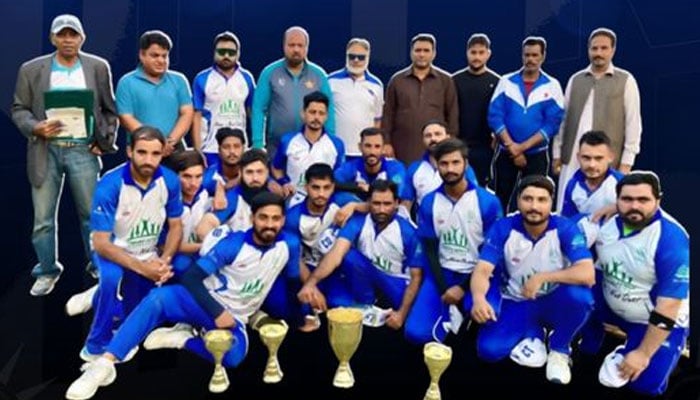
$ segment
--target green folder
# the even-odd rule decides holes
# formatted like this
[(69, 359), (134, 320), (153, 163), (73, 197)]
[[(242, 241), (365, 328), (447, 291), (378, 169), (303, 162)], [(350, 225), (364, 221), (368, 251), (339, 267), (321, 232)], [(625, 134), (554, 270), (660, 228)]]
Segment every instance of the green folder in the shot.
[[(68, 89), (66, 90), (53, 90), (44, 92), (44, 100), (45, 110), (70, 107), (80, 108), (84, 110), (87, 138), (88, 141), (92, 136), (94, 128), (94, 116), (93, 112), (94, 100), (94, 92), (89, 89)], [(83, 141), (86, 139), (58, 138), (54, 140)]]

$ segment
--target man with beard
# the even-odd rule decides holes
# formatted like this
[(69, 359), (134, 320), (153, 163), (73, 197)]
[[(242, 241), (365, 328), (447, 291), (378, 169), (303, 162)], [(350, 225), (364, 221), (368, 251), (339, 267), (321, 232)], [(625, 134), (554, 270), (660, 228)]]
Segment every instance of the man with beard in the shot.
[[(255, 87), (255, 82), (252, 74), (241, 66), (240, 62), (241, 48), (240, 42), (235, 34), (226, 31), (217, 35), (214, 40), (214, 65), (198, 73), (193, 82), (193, 95), (194, 117), (192, 125), (192, 132), (193, 148), (203, 151), (209, 167), (218, 161), (216, 133), (222, 128), (238, 128), (245, 132), (250, 111)], [(246, 134), (243, 144), (244, 148), (248, 147), (250, 142)]]
[[(406, 323), (406, 336), (409, 341), (421, 344), (434, 340), (442, 342), (450, 330), (456, 335), (463, 319), (462, 313), (471, 311), (471, 297), (467, 295), (470, 276), (477, 261), (484, 237), (496, 220), (503, 215), (500, 203), (493, 193), (465, 179), (467, 163), (467, 146), (458, 139), (448, 139), (436, 145), (432, 151), (443, 184), (424, 198), (418, 210), (418, 232), (429, 263), (430, 271), (426, 274)], [(493, 286), (489, 293), (492, 304), (497, 298), (497, 286)]]
[(433, 65), (436, 54), (436, 40), (433, 35), (422, 33), (411, 38), (411, 65), (393, 75), (388, 84), (381, 125), (388, 139), (388, 155), (392, 156), (394, 151), (397, 158), (407, 164), (416, 160), (420, 155), (421, 132), (418, 130), (423, 122), (432, 119), (447, 121), (448, 133), (455, 135), (458, 131), (458, 112), (457, 97), (454, 83), (448, 73)]
[(329, 75), (328, 80), (332, 91), (335, 110), (336, 135), (343, 141), (348, 155), (357, 156), (355, 146), (358, 141), (358, 133), (368, 127), (380, 128), (384, 98), (384, 88), (381, 80), (369, 72), (368, 67), (370, 59), (370, 43), (366, 39), (358, 38), (351, 38), (346, 47), (346, 64), (345, 68), (334, 72)]
[[(204, 251), (223, 238), (227, 231), (244, 231), (250, 228), (251, 218), (250, 202), (255, 195), (267, 190), (266, 186), (269, 176), (269, 170), (267, 166), (268, 159), (264, 151), (259, 149), (250, 149), (244, 153), (239, 162), (241, 174), (240, 184), (226, 192), (226, 207), (221, 210), (208, 212), (202, 218), (196, 229), (196, 234), (203, 243)], [(221, 225), (225, 225), (220, 229), (215, 229)]]
[(454, 74), (452, 78), (456, 86), (459, 109), (459, 132), (458, 137), (465, 142), (469, 150), (469, 163), (474, 169), (478, 180), (478, 184), (485, 187), (489, 179), (491, 162), (493, 157), (493, 135), (487, 120), (488, 109), (490, 101), (500, 76), (487, 67), (487, 63), (491, 55), (490, 40), (486, 34), (476, 33), (468, 37), (466, 54), (468, 66)]
[(213, 199), (212, 206), (214, 210), (220, 210), (226, 207), (226, 192), (237, 186), (240, 180), (240, 167), (239, 162), (245, 148), (245, 134), (241, 129), (224, 127), (219, 129), (216, 133), (215, 137), (218, 145), (218, 157), (217, 162), (209, 165), (205, 172), (202, 185), (212, 199)]
[[(428, 120), (421, 129), (423, 144), (426, 150), (420, 160), (415, 161), (409, 165), (406, 176), (405, 195), (400, 203), (410, 212), (414, 204), (420, 205), (424, 196), (436, 189), (443, 183), (437, 168), (437, 164), (431, 152), (437, 144), (450, 138), (447, 132), (447, 126), (443, 121), (437, 120)], [(476, 183), (477, 179), (471, 166), (467, 162), (466, 169), (466, 177), (469, 182)]]
[[(376, 180), (370, 186), (369, 215), (354, 215), (339, 232), (334, 244), (321, 260), (318, 266), (307, 280), (298, 295), (300, 301), (320, 310), (326, 310), (328, 306), (325, 296), (318, 288), (319, 283), (334, 272), (346, 258), (353, 257), (353, 262), (348, 263), (351, 267), (351, 285), (359, 285), (358, 293), (366, 295), (365, 285), (380, 291), (391, 307), (386, 316), (385, 324), (396, 330), (401, 329), (413, 303), (422, 279), (425, 261), (415, 227), (409, 220), (397, 215), (398, 204), (397, 187), (392, 181)], [(370, 305), (375, 300), (370, 297), (353, 299), (360, 304)], [(353, 248), (357, 250), (353, 256)]]
[(282, 136), (279, 146), (272, 162), (272, 175), (282, 187), (284, 197), (289, 198), (296, 193), (297, 195), (290, 202), (291, 207), (303, 199), (305, 183), (303, 174), (310, 165), (319, 162), (327, 164), (336, 169), (341, 165), (345, 157), (345, 149), (342, 141), (334, 135), (330, 135), (325, 125), (328, 118), (329, 106), (329, 98), (321, 92), (313, 92), (303, 97), (302, 119), (304, 123), (301, 130), (289, 132)]
[[(94, 303), (95, 309), (92, 323), (85, 345), (79, 354), (84, 361), (92, 361), (101, 355), (112, 338), (114, 319), (123, 319), (153, 286), (163, 284), (173, 275), (171, 260), (182, 240), (182, 226), (181, 217), (183, 210), (180, 185), (177, 176), (168, 169), (160, 166), (166, 140), (156, 128), (142, 126), (134, 131), (126, 153), (130, 161), (106, 173), (98, 182), (91, 214), (91, 235), (93, 250), (93, 262), (99, 270), (99, 284)], [(161, 248), (157, 246), (167, 217), (168, 228), (167, 235)]]
[(139, 64), (135, 70), (123, 76), (118, 82), (116, 94), (116, 104), (121, 124), (128, 132), (133, 132), (141, 126), (148, 125), (159, 129), (166, 138), (166, 145), (163, 151), (163, 165), (169, 166), (169, 156), (175, 151), (184, 151), (183, 140), (190, 128), (193, 116), (192, 98), (187, 78), (181, 73), (169, 69), (169, 53), (172, 48), (172, 41), (163, 31), (146, 31), (139, 39)]
[(148, 349), (171, 348), (186, 349), (210, 362), (215, 362), (206, 348), (202, 336), (191, 329), (174, 330), (170, 328), (151, 330), (167, 322), (182, 322), (202, 330), (230, 329), (234, 337), (232, 346), (222, 360), (225, 367), (236, 367), (244, 360), (248, 347), (248, 336), (245, 326), (251, 316), (260, 308), (264, 301), (284, 303), (286, 297), (274, 297), (270, 290), (277, 280), (299, 281), (299, 242), (297, 238), (282, 231), (285, 219), (284, 199), (279, 196), (265, 191), (252, 200), (252, 228), (244, 232), (229, 233), (223, 240), (190, 267), (185, 274), (181, 284), (168, 285), (151, 291), (119, 329), (101, 357), (85, 365), (83, 374), (67, 389), (66, 398), (72, 400), (82, 400), (91, 398), (100, 386), (107, 386), (116, 379), (115, 363), (124, 359), (127, 351), (145, 339), (144, 348)]
[(339, 190), (351, 191), (358, 195), (361, 199), (366, 200), (370, 184), (377, 179), (389, 180), (397, 185), (400, 200), (406, 198), (404, 186), (406, 182), (406, 174), (404, 165), (399, 161), (383, 157), (384, 139), (381, 129), (375, 128), (365, 128), (360, 133), (360, 141), (358, 146), (361, 153), (361, 158), (354, 158), (342, 164), (335, 172), (335, 179)]
[(520, 70), (504, 75), (500, 80), (494, 92), (488, 111), (488, 121), (499, 142), (493, 161), (493, 187), (506, 213), (512, 212), (519, 180), (528, 175), (547, 175), (549, 168), (549, 142), (557, 134), (564, 113), (562, 92), (558, 80), (547, 74), (541, 69), (546, 53), (546, 40), (541, 37), (529, 36), (522, 42), (522, 58), (523, 66)]
[(669, 377), (676, 366), (686, 342), (689, 330), (689, 237), (684, 227), (659, 207), (662, 194), (659, 179), (653, 172), (633, 171), (618, 182), (616, 189), (618, 214), (601, 228), (595, 247), (598, 258), (597, 263), (603, 273), (602, 288), (605, 300), (601, 306), (602, 320), (620, 327), (627, 335), (627, 340), (606, 357), (599, 374), (600, 381), (604, 386), (615, 387), (628, 386), (631, 390), (650, 396), (660, 396), (666, 389)]
[(604, 131), (610, 138), (614, 167), (624, 174), (630, 171), (640, 150), (642, 126), (640, 110), (640, 93), (635, 79), (632, 74), (613, 65), (612, 60), (615, 53), (617, 39), (614, 32), (606, 28), (598, 28), (591, 33), (588, 40), (588, 53), (590, 65), (572, 76), (568, 82), (564, 101), (566, 112), (559, 135), (555, 136), (552, 146), (553, 173), (559, 176), (559, 184), (557, 210), (561, 209), (564, 189), (578, 167), (575, 155), (580, 137), (587, 131), (594, 130)]
[[(571, 342), (588, 317), (593, 307), (593, 298), (590, 288), (595, 282), (593, 262), (583, 234), (574, 222), (551, 213), (555, 183), (550, 178), (539, 175), (531, 175), (522, 179), (518, 191), (518, 212), (498, 220), (488, 233), (472, 275), (470, 285), (473, 304), (470, 316), (481, 325), (477, 339), (477, 355), (487, 362), (497, 362), (508, 356), (517, 363), (529, 367), (542, 367), (546, 362), (546, 378), (553, 383), (567, 384), (571, 381), (570, 356)], [(503, 299), (501, 303), (490, 303), (486, 297), (494, 275)], [(550, 329), (548, 354), (544, 343), (545, 337), (544, 328)]]
[(319, 66), (308, 60), (309, 36), (304, 28), (297, 26), (292, 26), (285, 31), (283, 45), (284, 57), (270, 64), (264, 68), (259, 77), (258, 84), (253, 101), (252, 118), (252, 146), (256, 148), (266, 148), (270, 157), (275, 156), (282, 134), (299, 129), (303, 122), (299, 115), (302, 109), (302, 100), (305, 95), (319, 90), (326, 95), (329, 100), (327, 130), (333, 134), (335, 130), (335, 115), (331, 89), (328, 83), (326, 72)]

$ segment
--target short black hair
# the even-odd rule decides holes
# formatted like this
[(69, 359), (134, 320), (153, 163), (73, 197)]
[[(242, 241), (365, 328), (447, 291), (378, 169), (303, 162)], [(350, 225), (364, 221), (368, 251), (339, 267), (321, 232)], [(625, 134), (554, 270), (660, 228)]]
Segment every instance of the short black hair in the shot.
[(448, 127), (445, 121), (440, 119), (430, 119), (422, 125), (421, 129), (421, 133), (430, 125), (438, 125), (442, 127), (447, 131)]
[(155, 44), (169, 51), (172, 47), (172, 41), (168, 35), (162, 31), (158, 30), (152, 30), (143, 33), (139, 40), (139, 44), (140, 50), (147, 50), (151, 45)]
[(218, 129), (215, 136), (217, 142), (220, 147), (225, 139), (229, 137), (234, 137), (238, 138), (244, 145), (246, 141), (245, 138), (245, 134), (242, 130), (237, 128), (224, 127)]
[(425, 41), (431, 43), (433, 50), (437, 49), (436, 48), (436, 39), (434, 35), (427, 33), (420, 33), (416, 35), (411, 39), (411, 47), (412, 49), (416, 42), (421, 41)]
[(143, 125), (130, 133), (130, 147), (133, 149), (135, 146), (136, 142), (143, 140), (148, 141), (153, 140), (157, 140), (164, 146), (166, 142), (165, 138), (161, 131), (157, 128), (151, 126)]
[(579, 146), (581, 146), (585, 143), (591, 146), (596, 146), (604, 144), (609, 147), (611, 146), (611, 142), (609, 137), (602, 131), (588, 131), (582, 135), (579, 141)]
[(325, 163), (315, 163), (309, 166), (305, 172), (304, 178), (307, 183), (314, 179), (320, 179), (318, 180), (329, 179), (333, 183), (335, 182), (333, 170), (331, 166)]
[(254, 148), (248, 150), (243, 153), (240, 159), (239, 164), (241, 169), (250, 164), (254, 162), (259, 161), (263, 163), (266, 167), (268, 163), (268, 157), (266, 152), (261, 149)]
[(383, 179), (377, 179), (370, 184), (368, 196), (371, 197), (374, 192), (384, 192), (389, 191), (392, 193), (395, 200), (398, 200), (398, 186), (392, 181), (387, 180)]
[(461, 154), (462, 158), (466, 161), (468, 157), (468, 149), (466, 144), (462, 140), (455, 138), (449, 138), (437, 144), (431, 151), (431, 155), (438, 161), (444, 156), (457, 151)]
[(611, 48), (615, 48), (616, 44), (616, 40), (617, 40), (615, 32), (607, 28), (602, 27), (594, 30), (593, 30), (589, 36), (588, 41), (588, 46), (590, 46), (592, 39), (593, 39), (598, 36), (604, 36), (608, 37), (611, 41)]
[(372, 136), (376, 136), (378, 135), (383, 137), (383, 133), (381, 129), (374, 127), (370, 127), (363, 129), (360, 133), (360, 137), (362, 141), (365, 137)]
[(555, 185), (552, 179), (546, 176), (542, 175), (528, 175), (521, 179), (518, 188), (518, 196), (520, 196), (525, 189), (529, 187), (535, 187), (545, 189), (549, 193), (550, 197), (554, 196), (555, 189)]
[(193, 149), (189, 149), (184, 151), (180, 152), (173, 153), (171, 157), (172, 159), (172, 165), (174, 166), (174, 170), (178, 173), (187, 169), (194, 166), (200, 165), (205, 168), (205, 160), (203, 156), (199, 151)]
[(233, 33), (229, 31), (225, 31), (221, 33), (220, 33), (215, 36), (213, 44), (215, 48), (219, 42), (225, 41), (232, 42), (236, 44), (236, 48), (240, 53), (240, 42), (237, 36)]
[(522, 49), (526, 46), (530, 46), (539, 45), (541, 49), (543, 56), (546, 52), (546, 48), (547, 46), (546, 39), (542, 37), (538, 36), (528, 36), (523, 40), (522, 45)]
[(303, 109), (306, 110), (310, 104), (310, 103), (314, 102), (323, 103), (328, 110), (329, 106), (329, 100), (328, 96), (323, 93), (319, 91), (315, 91), (308, 94), (303, 97)]
[(469, 38), (467, 42), (467, 49), (468, 49), (475, 45), (482, 45), (488, 49), (490, 49), (491, 43), (489, 38), (486, 34), (482, 33), (473, 33)]
[(646, 184), (650, 186), (653, 194), (656, 199), (661, 199), (663, 195), (659, 178), (653, 171), (632, 171), (621, 179), (616, 186), (616, 194), (619, 199), (619, 197), (623, 186), (630, 185), (635, 185)]
[(250, 206), (253, 214), (254, 214), (260, 209), (267, 206), (274, 205), (280, 207), (283, 215), (285, 214), (285, 202), (284, 198), (274, 193), (267, 191), (263, 191), (252, 198)]

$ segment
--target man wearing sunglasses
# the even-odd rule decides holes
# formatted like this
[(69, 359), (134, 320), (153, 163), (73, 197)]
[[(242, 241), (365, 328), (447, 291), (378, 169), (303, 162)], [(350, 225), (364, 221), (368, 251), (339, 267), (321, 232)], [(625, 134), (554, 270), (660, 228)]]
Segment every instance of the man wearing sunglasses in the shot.
[(370, 43), (364, 38), (351, 38), (346, 47), (346, 68), (331, 73), (328, 79), (332, 91), (335, 108), (336, 134), (343, 142), (349, 156), (359, 156), (360, 154), (357, 150), (357, 144), (360, 140), (360, 132), (369, 127), (379, 128), (382, 115), (384, 85), (377, 77), (368, 71), (370, 52)]
[[(222, 128), (240, 129), (245, 132), (247, 125), (247, 119), (250, 113), (255, 85), (253, 75), (247, 70), (242, 68), (239, 62), (241, 48), (239, 40), (235, 34), (226, 31), (217, 35), (214, 40), (214, 65), (198, 73), (193, 82), (193, 103), (195, 114), (192, 126), (192, 132), (193, 144), (195, 148), (202, 151), (206, 157), (208, 166), (218, 161), (219, 148), (215, 133)], [(244, 148), (249, 145), (250, 141), (247, 134), (244, 143)]]

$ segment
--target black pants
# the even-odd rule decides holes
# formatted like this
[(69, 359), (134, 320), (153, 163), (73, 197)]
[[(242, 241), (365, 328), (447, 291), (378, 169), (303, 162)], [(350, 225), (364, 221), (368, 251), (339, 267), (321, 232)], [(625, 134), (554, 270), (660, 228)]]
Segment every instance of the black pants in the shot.
[(473, 145), (468, 145), (469, 151), (469, 156), (468, 158), (469, 164), (473, 169), (478, 181), (477, 183), (482, 187), (486, 187), (491, 178), (491, 174), (490, 170), (494, 154), (493, 150), (489, 144), (475, 144)]
[(549, 152), (544, 150), (534, 154), (525, 154), (527, 162), (523, 169), (516, 167), (507, 151), (499, 147), (493, 159), (493, 180), (492, 185), (498, 198), (501, 202), (504, 212), (509, 213), (517, 210), (516, 194), (516, 190), (520, 180), (524, 177), (530, 175), (540, 175), (547, 176), (550, 167)]

